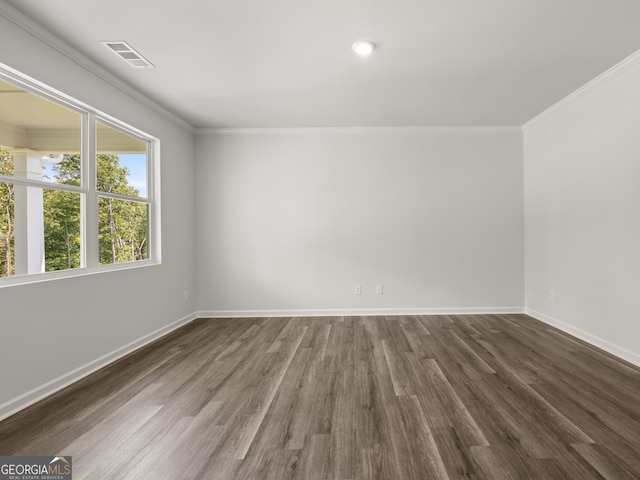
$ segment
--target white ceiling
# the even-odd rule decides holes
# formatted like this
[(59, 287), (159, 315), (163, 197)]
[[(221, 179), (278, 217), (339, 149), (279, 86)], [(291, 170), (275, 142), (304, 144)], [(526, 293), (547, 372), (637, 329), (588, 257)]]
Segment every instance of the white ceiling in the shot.
[[(187, 0), (162, 2), (145, 0), (7, 0), (14, 7), (195, 127), (467, 126), (521, 125), (640, 48), (640, 0)], [(133, 69), (100, 44), (101, 40), (125, 40), (156, 65), (157, 69)], [(368, 60), (355, 57), (350, 45), (359, 38), (372, 38), (380, 48)]]

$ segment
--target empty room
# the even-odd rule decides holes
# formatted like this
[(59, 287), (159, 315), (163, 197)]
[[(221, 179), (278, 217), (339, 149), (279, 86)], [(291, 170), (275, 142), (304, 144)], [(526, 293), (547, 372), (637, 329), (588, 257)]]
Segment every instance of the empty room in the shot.
[(253, 480), (611, 480), (640, 478), (640, 31), (640, 2), (628, 0), (499, 0), (203, 1), (0, 0), (0, 480), (82, 479)]

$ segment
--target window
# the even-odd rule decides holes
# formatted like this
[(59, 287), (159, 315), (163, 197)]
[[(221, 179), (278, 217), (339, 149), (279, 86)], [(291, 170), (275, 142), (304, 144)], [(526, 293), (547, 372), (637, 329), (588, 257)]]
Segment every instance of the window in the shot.
[(104, 264), (143, 260), (148, 258), (148, 221), (149, 215), (147, 197), (147, 160), (148, 142), (98, 121), (96, 131), (97, 144), (96, 167), (96, 188), (98, 192), (99, 248), (99, 263)]
[(39, 274), (63, 276), (109, 268), (157, 263), (159, 259), (158, 217), (159, 213), (154, 195), (158, 188), (154, 175), (158, 141), (116, 120), (24, 78), (10, 69), (0, 66), (0, 286), (19, 282), (27, 276)]

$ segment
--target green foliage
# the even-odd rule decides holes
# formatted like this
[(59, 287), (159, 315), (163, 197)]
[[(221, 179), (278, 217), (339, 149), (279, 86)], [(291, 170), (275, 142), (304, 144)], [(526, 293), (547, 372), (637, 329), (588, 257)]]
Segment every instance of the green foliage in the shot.
[(99, 202), (99, 255), (101, 264), (115, 263), (139, 260), (148, 258), (147, 249), (147, 240), (148, 222), (147, 205), (143, 203), (114, 199), (107, 197), (100, 197)]
[(80, 195), (74, 193), (48, 189), (43, 192), (44, 208), (45, 271), (61, 270), (80, 267), (81, 256), (80, 207)]
[[(134, 261), (148, 258), (148, 206), (144, 203), (99, 196), (98, 215), (99, 239), (99, 263), (105, 264)], [(81, 194), (44, 188), (43, 192), (44, 224), (45, 270), (49, 271), (81, 267)], [(0, 277), (11, 276), (15, 273), (14, 260), (14, 185), (0, 182)], [(99, 154), (96, 160), (96, 178), (98, 191), (136, 197), (140, 193), (128, 183), (128, 169), (120, 165), (118, 156), (113, 154)], [(81, 166), (80, 155), (64, 155), (61, 162), (52, 167), (55, 183), (77, 186), (81, 186)], [(5, 150), (0, 149), (0, 174), (13, 175), (13, 157)]]
[(57, 183), (71, 185), (80, 187), (81, 183), (81, 160), (80, 155), (75, 154), (73, 155), (64, 155), (62, 160), (57, 164), (53, 165), (54, 176), (57, 182)]
[[(147, 258), (148, 209), (146, 204), (138, 202), (115, 199), (108, 197), (100, 197), (98, 210), (99, 226), (99, 259), (101, 264), (135, 261)], [(97, 156), (97, 189), (102, 192), (113, 193), (135, 197), (139, 197), (139, 191), (128, 184), (127, 177), (129, 173), (128, 169), (119, 165), (118, 156), (102, 154)]]
[[(4, 183), (0, 183), (0, 277), (12, 276), (15, 270), (14, 263), (14, 198), (15, 192), (13, 184)], [(14, 169), (14, 164), (13, 157), (5, 150), (0, 148), (0, 174), (5, 175), (13, 175)]]
[[(80, 267), (81, 259), (81, 221), (80, 194), (55, 190), (45, 189), (43, 193), (44, 213), (45, 271), (61, 270)], [(80, 155), (65, 155), (60, 163), (53, 165), (54, 177), (57, 183), (77, 186), (81, 185)]]

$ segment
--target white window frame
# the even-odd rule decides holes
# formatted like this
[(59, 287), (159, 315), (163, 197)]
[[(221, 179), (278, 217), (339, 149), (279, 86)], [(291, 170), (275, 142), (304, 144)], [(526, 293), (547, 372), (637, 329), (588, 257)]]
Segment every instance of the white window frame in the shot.
[[(160, 187), (160, 140), (105, 113), (97, 110), (33, 79), (5, 65), (0, 62), (0, 79), (78, 113), (81, 117), (80, 139), (81, 175), (81, 187), (76, 186), (36, 180), (20, 177), (0, 175), (0, 182), (45, 189), (58, 190), (81, 194), (81, 264), (78, 268), (20, 275), (0, 278), (0, 288), (11, 286), (100, 273), (161, 264)], [(97, 147), (96, 130), (97, 122), (143, 141), (147, 143), (146, 197), (135, 197), (99, 191), (96, 184), (96, 159)], [(98, 217), (98, 197), (108, 197), (116, 199), (143, 203), (148, 205), (148, 259), (110, 264), (99, 264)]]

